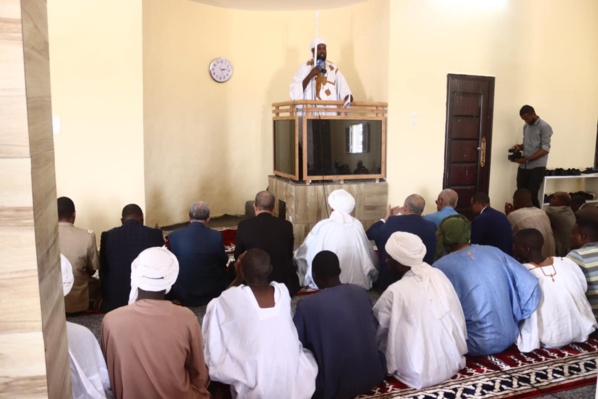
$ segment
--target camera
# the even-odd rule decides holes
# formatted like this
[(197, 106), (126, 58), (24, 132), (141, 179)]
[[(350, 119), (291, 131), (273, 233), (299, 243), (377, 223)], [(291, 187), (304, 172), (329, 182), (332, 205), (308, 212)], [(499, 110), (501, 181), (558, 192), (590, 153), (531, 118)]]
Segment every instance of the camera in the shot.
[(509, 152), (508, 156), (508, 160), (512, 162), (516, 162), (519, 159), (523, 158), (523, 156), (521, 150), (511, 149), (509, 149), (508, 152)]

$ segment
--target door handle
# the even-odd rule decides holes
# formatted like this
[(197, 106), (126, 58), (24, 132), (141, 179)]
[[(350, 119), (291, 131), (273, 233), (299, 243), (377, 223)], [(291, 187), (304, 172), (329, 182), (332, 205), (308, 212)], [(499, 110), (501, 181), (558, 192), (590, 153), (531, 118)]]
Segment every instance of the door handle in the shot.
[(485, 167), (486, 159), (486, 137), (483, 137), (481, 142), (481, 146), (477, 148), (480, 150), (480, 167), (484, 168)]

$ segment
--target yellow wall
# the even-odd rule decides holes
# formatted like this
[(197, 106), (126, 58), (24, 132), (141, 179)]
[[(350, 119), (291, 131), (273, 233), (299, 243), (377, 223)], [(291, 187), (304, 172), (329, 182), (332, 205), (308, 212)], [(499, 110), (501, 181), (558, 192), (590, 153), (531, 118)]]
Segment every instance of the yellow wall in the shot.
[[(516, 166), (506, 161), (507, 148), (521, 140), (523, 122), (518, 115), (519, 108), (526, 103), (533, 105), (539, 115), (553, 127), (554, 133), (548, 167), (587, 167), (593, 164), (598, 104), (598, 35), (598, 2), (587, 0), (576, 2), (575, 8), (556, 0), (547, 1), (535, 0), (520, 1), (490, 0), (482, 2), (474, 0), (404, 0), (391, 3), (389, 104), (388, 175), (390, 200), (394, 205), (413, 192), (418, 192), (428, 200), (426, 212), (434, 211), (434, 200), (442, 188), (444, 157), (444, 146), (447, 73), (492, 76), (496, 77), (490, 188), (490, 197), (496, 208), (503, 209), (515, 188)], [(411, 125), (411, 112), (417, 112), (417, 125)]]
[(73, 198), (77, 211), (76, 225), (95, 230), (99, 241), (100, 232), (120, 224), (121, 207), (129, 203), (136, 203), (145, 208), (143, 146), (143, 121), (141, 0), (87, 0), (83, 1), (49, 0), (48, 7), (51, 81), (53, 114), (61, 119), (61, 134), (54, 136), (56, 159), (57, 195)]
[[(71, 195), (79, 208), (79, 224), (99, 231), (117, 224), (120, 208), (128, 202), (146, 203), (146, 223), (165, 225), (185, 220), (189, 203), (202, 198), (211, 205), (213, 215), (243, 212), (244, 203), (267, 185), (266, 177), (272, 170), (271, 103), (288, 99), (288, 85), (298, 65), (310, 55), (308, 45), (315, 32), (314, 12), (258, 12), (222, 9), (187, 0), (149, 0), (132, 2), (51, 0), (49, 4), (50, 41), (54, 114), (61, 116), (64, 134), (56, 137), (58, 195)], [(442, 189), (447, 73), (492, 76), (496, 78), (490, 196), (499, 210), (515, 188), (515, 166), (506, 161), (506, 149), (521, 139), (522, 122), (517, 113), (522, 104), (530, 103), (555, 131), (549, 167), (587, 167), (593, 162), (598, 102), (598, 25), (598, 1), (578, 0), (574, 8), (556, 0), (372, 0), (348, 7), (320, 12), (320, 35), (328, 39), (328, 58), (339, 64), (358, 100), (389, 102), (388, 145), (388, 176), (390, 201), (394, 206), (414, 191), (425, 196), (430, 212), (437, 193)], [(218, 84), (209, 79), (208, 62), (223, 55), (233, 63), (234, 75), (228, 83)], [(413, 111), (418, 115), (415, 126), (410, 122)]]
[[(145, 181), (147, 194), (147, 223), (165, 225), (185, 220), (189, 204), (200, 199), (210, 203), (213, 216), (228, 213), (243, 213), (245, 201), (252, 199), (257, 191), (267, 187), (267, 175), (272, 173), (272, 132), (271, 103), (288, 100), (289, 85), (297, 67), (310, 56), (309, 44), (315, 33), (314, 12), (255, 12), (222, 9), (185, 0), (144, 1), (143, 14), (144, 66)], [(388, 40), (387, 1), (377, 1), (337, 10), (321, 12), (319, 33), (329, 41), (328, 59), (339, 64), (341, 70), (348, 76), (356, 98), (363, 100), (386, 100), (387, 61), (378, 62), (387, 58)], [(222, 84), (212, 81), (208, 73), (210, 60), (221, 56), (227, 57), (233, 64), (234, 74), (229, 82)], [(356, 42), (364, 44), (357, 48)]]

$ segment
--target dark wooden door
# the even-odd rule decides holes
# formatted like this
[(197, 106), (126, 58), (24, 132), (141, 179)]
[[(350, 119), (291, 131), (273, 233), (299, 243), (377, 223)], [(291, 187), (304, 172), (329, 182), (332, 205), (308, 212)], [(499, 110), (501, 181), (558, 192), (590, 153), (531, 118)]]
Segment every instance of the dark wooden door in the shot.
[(494, 86), (495, 78), (489, 77), (449, 74), (447, 89), (447, 108), (445, 150), (445, 163), (443, 187), (455, 190), (459, 195), (458, 205), (456, 210), (470, 218), (472, 217), (470, 202), (473, 195), (479, 191), (488, 193), (489, 185), (493, 108)]

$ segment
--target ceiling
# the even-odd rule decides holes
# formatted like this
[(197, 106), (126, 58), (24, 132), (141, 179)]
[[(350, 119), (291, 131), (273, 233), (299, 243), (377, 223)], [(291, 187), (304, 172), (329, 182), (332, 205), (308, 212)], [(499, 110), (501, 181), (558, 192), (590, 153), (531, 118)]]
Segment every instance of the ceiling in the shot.
[(224, 8), (244, 10), (269, 10), (273, 11), (306, 10), (318, 10), (339, 8), (363, 2), (368, 0), (194, 0), (194, 1), (205, 4)]

